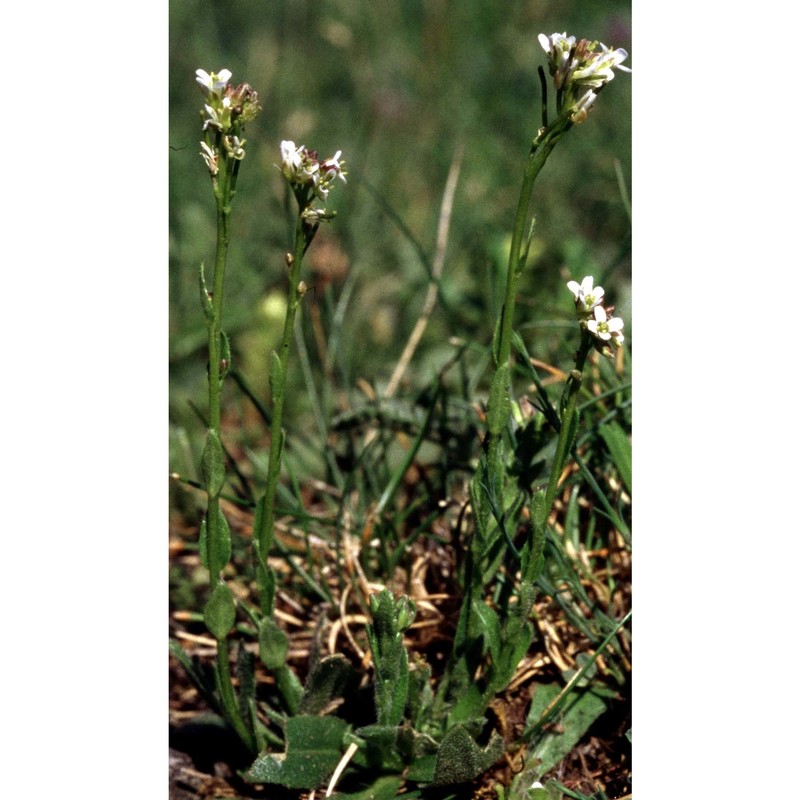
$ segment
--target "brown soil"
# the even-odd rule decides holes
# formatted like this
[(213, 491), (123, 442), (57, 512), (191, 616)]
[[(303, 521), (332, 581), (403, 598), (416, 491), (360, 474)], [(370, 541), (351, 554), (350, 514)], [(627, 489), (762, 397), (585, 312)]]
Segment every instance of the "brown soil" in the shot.
[[(179, 800), (219, 797), (304, 799), (309, 795), (276, 789), (259, 790), (243, 782), (236, 773), (250, 764), (227, 729), (206, 723), (210, 710), (177, 661), (170, 657), (170, 799)], [(493, 784), (508, 785), (524, 763), (525, 749), (519, 742), (533, 692), (538, 683), (560, 681), (563, 670), (575, 667), (579, 654), (592, 654), (590, 643), (570, 626), (553, 598), (541, 594), (536, 604), (537, 635), (507, 692), (491, 705), (490, 716), (507, 743), (507, 755), (471, 787), (463, 787), (463, 798), (495, 798)], [(407, 585), (419, 611), (406, 641), (412, 657), (423, 657), (436, 671), (449, 652), (459, 601), (452, 581), (454, 546), (448, 543), (449, 531), (442, 530), (442, 543), (417, 539), (409, 573), (398, 573), (396, 591)], [(625, 733), (631, 727), (630, 690), (630, 650), (622, 665), (628, 678), (608, 712), (601, 716), (574, 750), (548, 775), (570, 789), (590, 796), (602, 790), (610, 800), (631, 797), (631, 752)], [(320, 648), (323, 654), (341, 651), (368, 675), (369, 655), (364, 635), (365, 611), (353, 592), (343, 592), (337, 608), (279, 590), (276, 617), (290, 638), (289, 662), (303, 680), (312, 648)], [(630, 606), (630, 556), (619, 535), (610, 530), (603, 574), (587, 581), (587, 592), (602, 599), (607, 614), (619, 619)], [(170, 565), (176, 585), (196, 586), (197, 598), (191, 610), (201, 609), (204, 596), (204, 574), (195, 548), (197, 526), (186, 522), (187, 496), (183, 495), (177, 505), (185, 510), (173, 516), (170, 539)], [(173, 591), (170, 612), (170, 633), (188, 653), (212, 663), (216, 644), (195, 615), (181, 605), (182, 595)], [(369, 536), (346, 536), (344, 568), (365, 596), (379, 586), (367, 582), (359, 566), (358, 549), (369, 546)], [(240, 598), (254, 603), (254, 584), (242, 578), (247, 558), (234, 559), (230, 567), (229, 584)], [(251, 515), (231, 505), (224, 508), (234, 536), (251, 536)], [(291, 551), (304, 552), (307, 543), (288, 528), (281, 533), (282, 542)], [(334, 554), (324, 541), (311, 541), (315, 558), (335, 564)], [(281, 586), (287, 587), (295, 578), (283, 559), (273, 561)], [(256, 673), (260, 691), (268, 693), (273, 685), (272, 676), (265, 671)], [(621, 589), (608, 594), (608, 571)], [(601, 674), (607, 667), (601, 656), (597, 663)], [(598, 554), (579, 553), (575, 556), (585, 560)], [(313, 491), (307, 507), (313, 506)]]

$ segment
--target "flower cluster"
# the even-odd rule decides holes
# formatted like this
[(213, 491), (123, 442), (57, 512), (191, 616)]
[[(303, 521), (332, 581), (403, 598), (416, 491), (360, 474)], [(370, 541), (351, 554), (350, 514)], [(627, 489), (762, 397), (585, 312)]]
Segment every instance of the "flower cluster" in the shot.
[(576, 281), (569, 281), (567, 286), (574, 295), (576, 312), (582, 326), (590, 332), (595, 339), (595, 347), (602, 353), (606, 355), (613, 355), (612, 350), (608, 347), (609, 343), (618, 349), (624, 341), (622, 330), (625, 324), (621, 318), (612, 316), (614, 307), (605, 308), (601, 305), (605, 292), (601, 286), (593, 286), (593, 276), (586, 276), (579, 285)]
[(576, 41), (575, 37), (564, 34), (555, 33), (548, 36), (540, 33), (538, 40), (547, 54), (549, 71), (559, 96), (558, 112), (567, 114), (574, 123), (584, 122), (589, 110), (595, 101), (599, 90), (614, 78), (614, 68), (629, 72), (629, 68), (621, 65), (629, 54), (623, 48), (612, 49), (600, 42), (583, 39)]
[(337, 177), (346, 182), (345, 162), (341, 158), (341, 151), (337, 151), (334, 156), (323, 160), (319, 159), (317, 151), (307, 149), (304, 145), (296, 146), (293, 141), (286, 140), (281, 142), (281, 162), (280, 169), (284, 177), (292, 188), (303, 210), (303, 215), (312, 221), (329, 218), (329, 214), (323, 209), (314, 209), (310, 207), (315, 197), (325, 202)]
[(206, 102), (201, 114), (207, 141), (201, 143), (201, 154), (213, 178), (219, 172), (219, 159), (221, 154), (239, 162), (244, 158), (246, 140), (241, 137), (245, 123), (255, 118), (260, 110), (257, 93), (246, 83), (234, 87), (228, 83), (233, 73), (226, 69), (216, 73), (198, 69), (196, 73), (196, 79), (205, 96)]

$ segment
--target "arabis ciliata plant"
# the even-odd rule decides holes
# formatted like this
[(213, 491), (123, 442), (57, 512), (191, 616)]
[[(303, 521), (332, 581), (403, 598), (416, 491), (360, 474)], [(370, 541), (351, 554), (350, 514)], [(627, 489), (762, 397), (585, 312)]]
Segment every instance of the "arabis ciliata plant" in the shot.
[[(206, 626), (218, 643), (212, 704), (224, 715), (246, 747), (256, 753), (270, 737), (256, 713), (252, 658), (240, 646), (238, 682), (242, 688), (237, 699), (230, 667), (228, 639), (236, 621), (237, 607), (233, 594), (224, 580), (223, 570), (231, 558), (230, 527), (220, 506), (220, 496), (226, 480), (225, 458), (220, 433), (222, 384), (231, 366), (231, 343), (221, 328), (225, 270), (230, 237), (230, 218), (238, 173), (246, 154), (245, 124), (259, 113), (257, 93), (247, 84), (230, 85), (231, 71), (224, 69), (217, 73), (197, 69), (196, 78), (206, 100), (201, 114), (203, 137), (200, 154), (210, 174), (216, 206), (217, 238), (212, 291), (208, 290), (203, 266), (200, 270), (200, 292), (208, 330), (209, 413), (206, 440), (202, 456), (202, 476), (208, 499), (206, 516), (201, 524), (200, 547), (202, 562), (209, 569), (211, 593), (203, 613)], [(286, 666), (287, 638), (274, 621), (275, 576), (267, 561), (274, 534), (274, 502), (279, 478), (283, 438), (282, 422), (291, 336), (297, 309), (306, 288), (299, 276), (303, 257), (321, 222), (336, 216), (317, 204), (327, 199), (335, 179), (346, 180), (340, 151), (330, 159), (319, 160), (316, 153), (288, 142), (281, 143), (281, 172), (298, 202), (293, 252), (285, 255), (289, 273), (289, 296), (282, 340), (269, 368), (273, 408), (267, 487), (257, 506), (254, 530), (254, 552), (262, 615), (244, 606), (243, 610), (257, 627), (261, 660), (274, 673), (277, 687), (290, 714), (297, 711), (304, 691), (294, 673)]]
[[(476, 530), (465, 560), (464, 600), (450, 660), (437, 697), (442, 712), (448, 708), (451, 722), (470, 720), (482, 715), (492, 698), (506, 687), (533, 638), (533, 629), (528, 619), (535, 597), (535, 583), (542, 571), (547, 522), (555, 499), (558, 482), (578, 430), (577, 400), (585, 361), (593, 342), (601, 348), (622, 343), (621, 323), (597, 304), (604, 294), (601, 286), (592, 292), (592, 278), (585, 278), (575, 298), (582, 315), (582, 340), (560, 404), (560, 415), (550, 408), (543, 409), (559, 434), (547, 488), (534, 491), (529, 502), (530, 532), (520, 552), (511, 541), (531, 487), (521, 488), (509, 479), (508, 431), (511, 414), (511, 353), (514, 311), (518, 282), (527, 260), (534, 223), (528, 227), (529, 210), (534, 182), (559, 140), (573, 127), (586, 121), (599, 93), (606, 87), (628, 54), (622, 49), (613, 50), (602, 44), (557, 33), (538, 38), (545, 51), (555, 96), (555, 115), (551, 118), (548, 106), (548, 85), (542, 67), (538, 69), (542, 91), (542, 124), (532, 142), (525, 166), (514, 222), (507, 269), (504, 302), (493, 340), (494, 371), (487, 408), (487, 428), (483, 455), (470, 488)], [(512, 603), (507, 589), (502, 619), (497, 621), (495, 611), (482, 601), (484, 590), (510, 550), (518, 560), (519, 580)], [(485, 649), (481, 642), (488, 624), (492, 632)], [(484, 664), (483, 651), (487, 648), (491, 657), (488, 667)]]
[(245, 124), (256, 117), (260, 109), (256, 92), (246, 83), (235, 87), (230, 84), (231, 72), (226, 69), (211, 74), (199, 69), (196, 78), (206, 100), (201, 116), (204, 135), (200, 152), (210, 175), (216, 206), (217, 237), (212, 291), (208, 291), (203, 266), (200, 270), (200, 292), (208, 333), (208, 428), (202, 458), (202, 474), (208, 498), (207, 512), (201, 527), (200, 544), (203, 563), (209, 570), (211, 593), (204, 611), (205, 623), (217, 642), (216, 683), (220, 702), (225, 715), (240, 737), (253, 750), (257, 743), (243, 717), (233, 689), (227, 638), (236, 617), (235, 603), (230, 589), (223, 580), (222, 572), (231, 557), (230, 527), (220, 507), (220, 497), (225, 481), (225, 463), (220, 431), (221, 413), (221, 388), (231, 363), (230, 343), (221, 326), (225, 272), (230, 235), (230, 216), (239, 171), (246, 154), (244, 134)]
[(261, 609), (267, 619), (272, 617), (274, 602), (274, 575), (267, 561), (274, 535), (275, 503), (284, 438), (282, 427), (286, 382), (291, 340), (297, 309), (307, 289), (306, 284), (300, 278), (303, 257), (314, 237), (321, 222), (333, 219), (336, 213), (318, 205), (325, 202), (337, 178), (346, 183), (345, 163), (341, 159), (341, 150), (328, 159), (320, 160), (317, 153), (302, 146), (296, 147), (293, 141), (283, 141), (280, 146), (281, 162), (279, 166), (281, 173), (297, 201), (293, 252), (287, 253), (285, 259), (289, 274), (288, 301), (281, 341), (278, 351), (272, 353), (269, 376), (273, 407), (267, 485), (265, 493), (258, 505), (254, 531), (254, 540), (260, 577)]
[[(494, 367), (487, 408), (487, 427), (481, 459), (469, 488), (475, 529), (462, 566), (463, 601), (450, 657), (434, 693), (429, 665), (411, 667), (402, 636), (415, 619), (415, 603), (385, 590), (371, 597), (367, 636), (374, 668), (375, 723), (351, 730), (345, 719), (323, 712), (344, 695), (355, 671), (342, 655), (318, 660), (303, 687), (287, 664), (288, 638), (274, 621), (276, 578), (268, 560), (275, 536), (275, 507), (284, 442), (283, 419), (292, 334), (298, 309), (307, 288), (301, 277), (303, 258), (321, 224), (336, 215), (325, 207), (332, 189), (347, 176), (340, 150), (328, 158), (290, 140), (281, 142), (278, 169), (296, 203), (292, 250), (286, 253), (288, 297), (282, 337), (269, 366), (272, 413), (266, 488), (256, 507), (253, 541), (260, 609), (241, 608), (257, 631), (259, 657), (272, 676), (283, 707), (279, 710), (256, 705), (253, 654), (240, 646), (237, 669), (238, 698), (230, 670), (228, 639), (236, 621), (237, 605), (222, 573), (231, 556), (230, 529), (219, 503), (226, 477), (224, 453), (220, 437), (220, 390), (231, 362), (231, 347), (220, 325), (231, 208), (238, 173), (247, 152), (243, 126), (259, 112), (257, 95), (246, 83), (233, 88), (229, 71), (196, 74), (204, 95), (202, 157), (210, 175), (217, 209), (217, 242), (212, 292), (200, 267), (200, 291), (208, 329), (209, 419), (201, 469), (209, 503), (201, 529), (201, 556), (209, 571), (212, 590), (204, 611), (205, 624), (218, 643), (214, 687), (205, 691), (251, 752), (262, 752), (245, 777), (254, 782), (313, 790), (333, 772), (335, 781), (349, 762), (375, 773), (395, 773), (394, 792), (406, 779), (435, 786), (469, 781), (487, 769), (503, 751), (502, 739), (494, 731), (485, 747), (478, 744), (489, 702), (508, 687), (534, 636), (530, 619), (537, 580), (542, 572), (546, 528), (560, 478), (571, 452), (578, 427), (577, 401), (586, 361), (592, 349), (611, 356), (623, 343), (623, 323), (604, 302), (605, 292), (590, 276), (567, 284), (574, 297), (580, 336), (575, 362), (557, 409), (544, 397), (542, 410), (557, 435), (556, 449), (546, 487), (521, 486), (511, 478), (512, 342), (522, 343), (513, 330), (517, 285), (527, 260), (532, 233), (528, 218), (534, 182), (559, 140), (576, 125), (586, 121), (598, 97), (627, 56), (626, 51), (562, 34), (538, 37), (546, 53), (555, 101), (549, 108), (547, 79), (541, 66), (542, 124), (530, 144), (513, 224), (502, 311), (496, 323), (492, 345)], [(520, 550), (515, 543), (526, 505), (529, 530)], [(204, 681), (185, 656), (176, 653), (199, 684)], [(488, 587), (502, 571), (490, 604), (486, 599)], [(271, 755), (268, 745), (284, 747), (284, 754)], [(392, 796), (385, 784), (379, 796)]]

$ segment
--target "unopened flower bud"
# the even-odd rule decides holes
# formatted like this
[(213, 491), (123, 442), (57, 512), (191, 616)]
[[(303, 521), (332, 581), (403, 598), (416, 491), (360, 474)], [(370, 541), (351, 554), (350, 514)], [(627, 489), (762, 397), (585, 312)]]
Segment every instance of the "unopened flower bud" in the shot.
[(414, 621), (416, 614), (416, 605), (407, 596), (403, 596), (396, 602), (396, 617), (395, 615), (396, 632), (401, 633), (407, 629)]

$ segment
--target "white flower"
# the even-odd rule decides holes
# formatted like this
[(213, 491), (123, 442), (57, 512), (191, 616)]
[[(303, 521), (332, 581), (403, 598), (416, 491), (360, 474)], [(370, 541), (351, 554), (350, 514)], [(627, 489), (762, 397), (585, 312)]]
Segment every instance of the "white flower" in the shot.
[(281, 172), (290, 183), (301, 185), (312, 183), (316, 186), (318, 180), (319, 162), (311, 156), (303, 144), (295, 148), (294, 141), (285, 140), (281, 142)]
[(547, 54), (550, 74), (554, 77), (554, 85), (557, 90), (563, 88), (570, 71), (575, 65), (571, 63), (571, 55), (576, 42), (574, 35), (567, 37), (565, 33), (561, 34), (555, 33), (548, 37), (543, 34), (539, 34), (538, 39), (541, 45)]
[(204, 122), (203, 130), (207, 130), (210, 126), (221, 131), (228, 130), (231, 126), (231, 102), (229, 96), (222, 97), (221, 103), (217, 102), (213, 108), (211, 105), (205, 104), (205, 110), (208, 117)]
[(575, 298), (576, 309), (580, 316), (584, 316), (592, 311), (602, 300), (604, 296), (604, 290), (601, 286), (593, 287), (593, 276), (585, 276), (580, 284), (575, 281), (569, 281), (567, 286), (573, 294)]
[(196, 79), (200, 86), (204, 88), (208, 94), (212, 94), (217, 96), (221, 95), (232, 75), (231, 71), (227, 69), (223, 69), (218, 73), (209, 73), (199, 68), (196, 72)]
[(282, 166), (283, 172), (289, 171), (293, 173), (300, 168), (302, 161), (300, 155), (303, 147), (296, 148), (293, 141), (285, 140), (280, 143)]
[[(627, 51), (621, 48), (616, 49), (610, 48), (600, 42), (583, 39), (576, 42), (575, 36), (555, 33), (549, 36), (540, 33), (538, 40), (547, 54), (549, 71), (555, 88), (561, 92), (566, 92), (566, 103), (573, 103), (580, 89), (597, 89), (614, 79), (614, 69), (630, 72), (630, 69), (621, 65), (628, 55)], [(567, 111), (573, 115), (573, 121), (580, 122), (585, 119), (587, 110), (594, 100), (594, 95), (584, 95), (581, 105), (575, 106)]]
[(624, 337), (621, 331), (624, 325), (623, 320), (617, 317), (608, 317), (605, 309), (601, 306), (594, 307), (594, 318), (587, 321), (586, 326), (591, 333), (597, 338), (605, 342), (612, 341), (616, 346), (620, 346), (624, 342)]
[(598, 95), (590, 88), (579, 100), (573, 107), (570, 113), (570, 118), (574, 123), (579, 124), (583, 123), (586, 119), (588, 115), (588, 111), (596, 99)]
[(629, 68), (621, 66), (621, 62), (627, 58), (627, 51), (621, 48), (617, 49), (610, 49), (602, 43), (597, 43), (602, 49), (602, 53), (592, 53), (572, 72), (571, 80), (578, 84), (592, 88), (598, 88), (614, 79), (614, 68), (629, 72)]
[(243, 160), (246, 153), (243, 146), (246, 144), (246, 140), (241, 140), (236, 136), (226, 136), (223, 141), (226, 150), (235, 160)]
[(565, 32), (564, 34), (555, 33), (548, 37), (544, 34), (538, 34), (538, 40), (545, 51), (549, 54), (556, 51), (562, 52), (570, 50), (576, 41), (574, 36), (567, 37)]
[(340, 149), (334, 156), (322, 162), (321, 167), (322, 172), (327, 176), (329, 173), (333, 173), (331, 180), (332, 179), (338, 176), (346, 183), (344, 167), (344, 163), (340, 160), (342, 152)]
[(331, 187), (337, 176), (346, 184), (346, 172), (344, 168), (345, 164), (341, 159), (341, 151), (337, 151), (333, 157), (327, 159), (319, 164), (319, 175), (314, 178), (315, 190), (318, 197), (324, 201), (327, 199)]
[(201, 152), (200, 154), (203, 158), (212, 176), (216, 176), (218, 173), (218, 154), (214, 148), (209, 146), (204, 142), (200, 142)]

